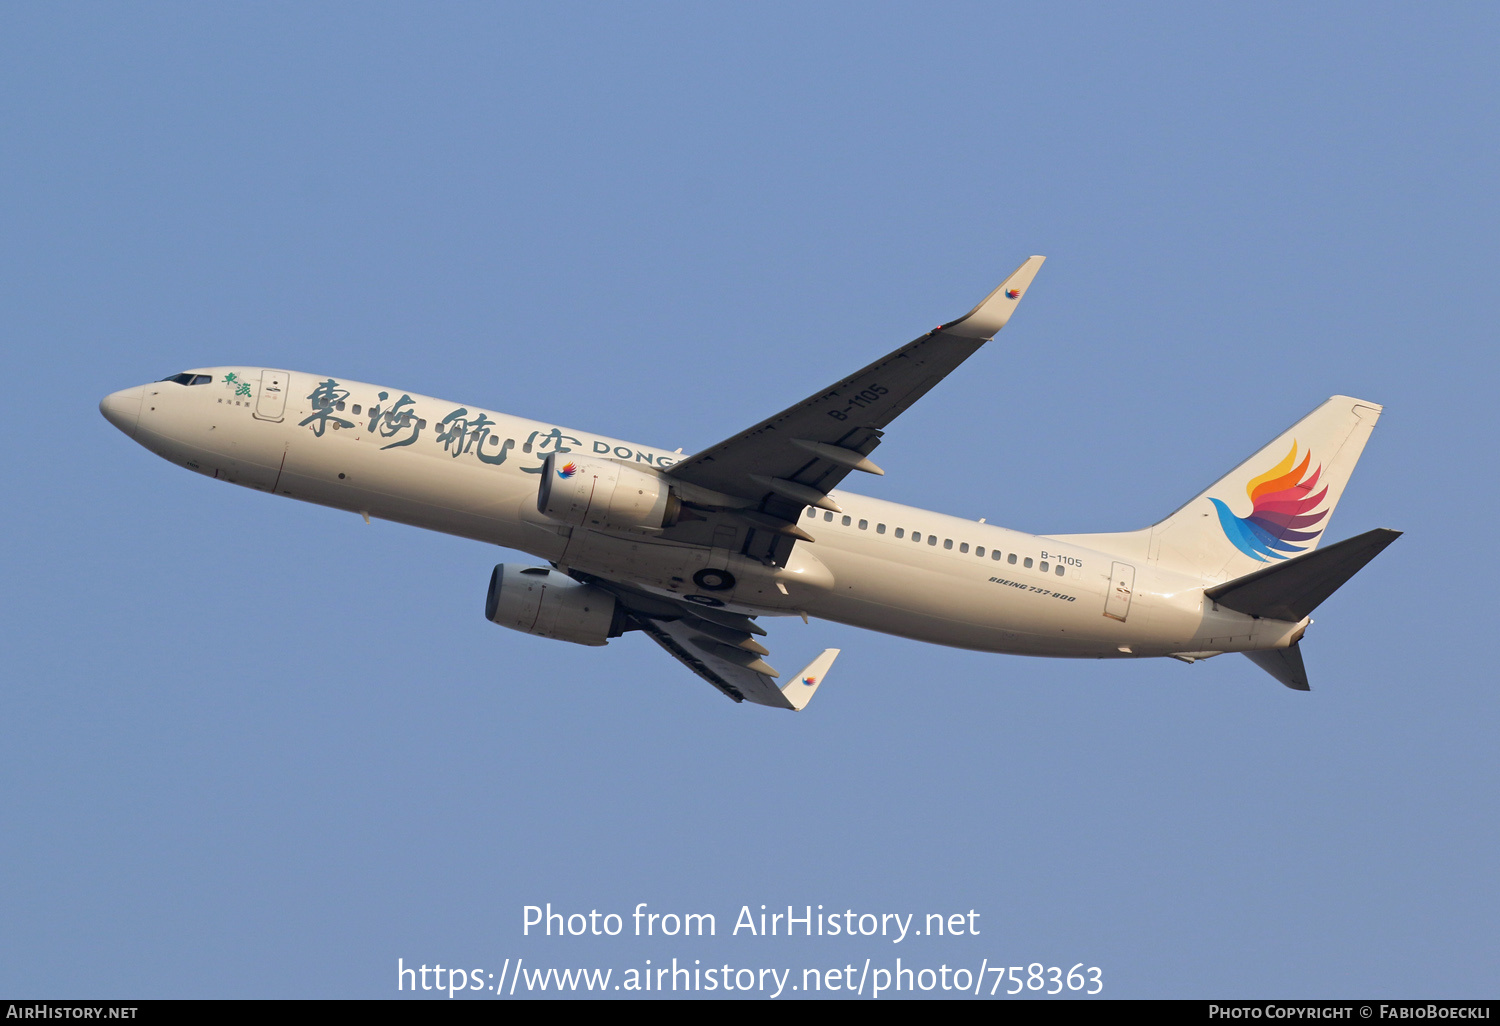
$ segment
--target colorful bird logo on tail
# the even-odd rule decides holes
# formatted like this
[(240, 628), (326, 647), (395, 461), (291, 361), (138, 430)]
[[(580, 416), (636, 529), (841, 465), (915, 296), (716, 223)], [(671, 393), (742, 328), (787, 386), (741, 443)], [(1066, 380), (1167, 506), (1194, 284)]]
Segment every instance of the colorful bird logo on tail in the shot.
[(1315, 541), (1323, 528), (1312, 529), (1326, 518), (1328, 511), (1312, 512), (1325, 498), (1327, 486), (1310, 495), (1320, 479), (1321, 466), (1308, 473), (1311, 456), (1309, 451), (1296, 465), (1297, 445), (1295, 441), (1286, 457), (1272, 469), (1250, 481), (1246, 489), (1253, 507), (1250, 515), (1244, 518), (1236, 517), (1222, 500), (1210, 498), (1217, 510), (1221, 526), (1228, 539), (1244, 554), (1262, 562), (1287, 558), (1311, 547), (1305, 543)]

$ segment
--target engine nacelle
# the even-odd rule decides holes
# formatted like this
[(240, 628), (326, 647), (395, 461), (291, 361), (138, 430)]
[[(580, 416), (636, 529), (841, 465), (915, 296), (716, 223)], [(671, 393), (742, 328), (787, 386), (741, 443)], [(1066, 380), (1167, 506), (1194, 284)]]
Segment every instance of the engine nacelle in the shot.
[(551, 519), (571, 526), (595, 529), (655, 532), (675, 522), (682, 507), (660, 472), (609, 461), (570, 454), (551, 453), (545, 458), (537, 503), (538, 512)]
[(598, 588), (577, 582), (561, 572), (542, 567), (523, 567), (500, 564), (493, 571), (485, 606), (486, 618), (496, 624), (530, 634), (592, 646), (601, 646), (622, 633), (623, 614), (612, 595)]

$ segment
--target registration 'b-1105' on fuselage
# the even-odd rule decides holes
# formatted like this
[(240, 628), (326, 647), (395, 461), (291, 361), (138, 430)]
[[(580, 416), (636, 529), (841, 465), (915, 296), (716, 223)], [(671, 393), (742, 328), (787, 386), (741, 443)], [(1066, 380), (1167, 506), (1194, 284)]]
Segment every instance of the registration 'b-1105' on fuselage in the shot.
[(1003, 653), (1090, 658), (1173, 657), (1188, 662), (1238, 650), (1292, 689), (1308, 688), (1299, 645), (1313, 609), (1399, 535), (1383, 528), (1319, 548), (1331, 515), (1382, 409), (1345, 395), (1331, 398), (1167, 518), (1143, 530), (1112, 534), (1036, 536), (847, 492), (838, 487), (850, 473), (884, 474), (870, 458), (891, 422), (1004, 327), (1043, 261), (1032, 256), (974, 309), (765, 421), (691, 456), (342, 378), (255, 367), (207, 367), (114, 393), (100, 403), (104, 417), (150, 451), (202, 474), (259, 490), (522, 550), (547, 566), (496, 565), (484, 607), (488, 620), (525, 632), (592, 646), (638, 629), (732, 699), (789, 709), (803, 709), (839, 653), (829, 648), (787, 681), (767, 663), (760, 617), (817, 617), (939, 644)]

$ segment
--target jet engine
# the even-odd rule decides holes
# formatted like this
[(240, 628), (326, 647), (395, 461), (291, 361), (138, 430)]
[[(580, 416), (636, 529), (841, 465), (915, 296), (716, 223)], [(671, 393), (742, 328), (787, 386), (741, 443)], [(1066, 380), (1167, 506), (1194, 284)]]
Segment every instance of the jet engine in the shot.
[(576, 455), (551, 453), (545, 459), (537, 503), (539, 512), (551, 519), (571, 526), (607, 530), (630, 530), (654, 533), (676, 522), (681, 510), (681, 504), (660, 472), (611, 461)]
[(577, 582), (561, 572), (544, 567), (523, 567), (501, 564), (494, 567), (485, 606), (486, 618), (496, 624), (530, 634), (592, 646), (602, 646), (623, 633), (625, 614), (612, 595), (594, 586)]

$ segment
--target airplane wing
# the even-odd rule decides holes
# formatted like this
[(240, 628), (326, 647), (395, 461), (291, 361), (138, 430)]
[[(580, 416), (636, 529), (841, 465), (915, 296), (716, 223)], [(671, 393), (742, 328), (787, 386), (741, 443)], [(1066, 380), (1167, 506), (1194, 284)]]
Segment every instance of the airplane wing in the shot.
[(788, 682), (777, 685), (778, 672), (762, 659), (770, 652), (755, 639), (767, 633), (749, 616), (662, 598), (619, 583), (586, 575), (577, 575), (614, 595), (636, 626), (687, 667), (736, 702), (748, 702), (797, 712), (806, 707), (841, 650), (828, 648)]
[(715, 511), (714, 521), (726, 516), (749, 526), (741, 552), (783, 565), (796, 539), (808, 537), (796, 524), (805, 506), (841, 511), (828, 494), (853, 470), (884, 474), (867, 457), (879, 445), (884, 428), (1004, 327), (1045, 258), (1033, 255), (966, 315), (937, 328), (807, 399), (675, 465), (667, 473), (682, 482), (746, 501), (740, 509)]

